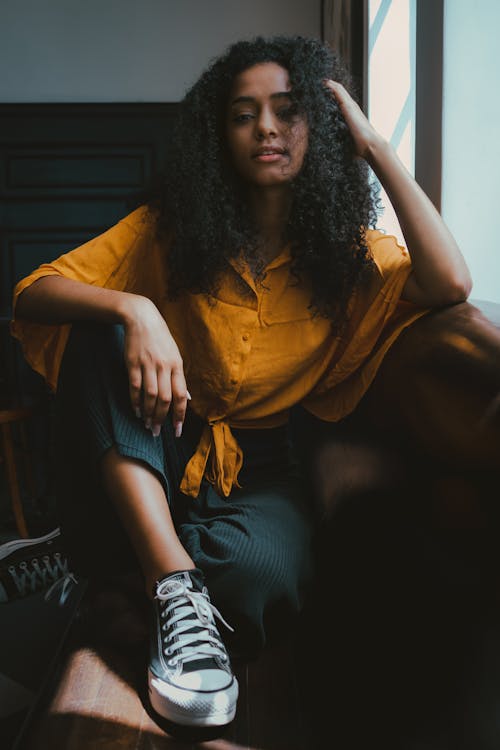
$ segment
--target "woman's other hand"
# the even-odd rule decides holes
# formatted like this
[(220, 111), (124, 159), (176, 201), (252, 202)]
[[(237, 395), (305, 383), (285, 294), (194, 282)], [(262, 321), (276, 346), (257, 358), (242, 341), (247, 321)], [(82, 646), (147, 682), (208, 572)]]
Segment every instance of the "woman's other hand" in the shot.
[(153, 302), (145, 297), (130, 295), (127, 301), (127, 308), (124, 318), (125, 340), (124, 351), (126, 364), (128, 371), (131, 403), (136, 415), (144, 420), (146, 428), (151, 430), (154, 436), (158, 436), (172, 404), (172, 417), (176, 437), (180, 436), (189, 397), (185, 380), (181, 355), (164, 319)]
[(435, 307), (458, 303), (467, 299), (472, 286), (470, 273), (456, 242), (435, 207), (400, 160), (392, 146), (372, 126), (361, 109), (341, 84), (325, 78), (324, 85), (331, 93), (338, 105), (351, 135), (355, 154), (368, 162), (385, 191), (398, 219), (412, 263), (412, 269), (402, 293), (402, 298), (415, 304), (426, 307)]
[(354, 151), (357, 156), (370, 160), (370, 156), (374, 148), (384, 140), (371, 124), (359, 106), (350, 95), (342, 84), (330, 79), (324, 79), (325, 86), (331, 93), (338, 105), (348, 128), (353, 141)]

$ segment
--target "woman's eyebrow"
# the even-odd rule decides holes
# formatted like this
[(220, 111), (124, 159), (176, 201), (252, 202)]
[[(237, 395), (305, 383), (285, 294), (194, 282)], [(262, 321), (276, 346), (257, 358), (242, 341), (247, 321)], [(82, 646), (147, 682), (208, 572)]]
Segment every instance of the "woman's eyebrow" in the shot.
[[(251, 96), (239, 96), (231, 102), (231, 106), (240, 103), (245, 102), (249, 102), (251, 103), (256, 101), (256, 98)], [(285, 92), (277, 92), (270, 95), (271, 99), (283, 98), (284, 97), (291, 99), (291, 94), (290, 90)]]

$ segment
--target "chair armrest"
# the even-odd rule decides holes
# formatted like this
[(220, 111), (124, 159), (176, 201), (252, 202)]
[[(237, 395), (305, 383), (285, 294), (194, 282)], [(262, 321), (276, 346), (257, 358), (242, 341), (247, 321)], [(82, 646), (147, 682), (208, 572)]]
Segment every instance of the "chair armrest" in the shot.
[(427, 454), (465, 469), (484, 469), (500, 471), (500, 304), (478, 301), (471, 301), (436, 310), (418, 320), (404, 331), (390, 349), (374, 381), (357, 410), (377, 428), (413, 442)]

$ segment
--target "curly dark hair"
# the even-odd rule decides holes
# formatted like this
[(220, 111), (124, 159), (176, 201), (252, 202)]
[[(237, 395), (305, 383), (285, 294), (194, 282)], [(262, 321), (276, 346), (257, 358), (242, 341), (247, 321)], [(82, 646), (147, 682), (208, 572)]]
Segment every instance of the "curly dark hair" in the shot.
[(337, 80), (352, 92), (352, 82), (344, 66), (329, 47), (314, 38), (278, 36), (267, 39), (259, 36), (253, 39), (237, 42), (211, 64), (187, 93), (181, 104), (172, 142), (172, 156), (160, 185), (149, 196), (148, 205), (155, 210), (158, 237), (171, 239), (168, 254), (169, 296), (175, 299), (182, 291), (214, 295), (228, 258), (236, 257), (244, 247), (249, 252), (259, 247), (259, 230), (245, 198), (245, 190), (230, 161), (224, 133), (228, 99), (235, 76), (258, 63), (275, 62), (288, 71), (293, 102), (305, 115), (309, 130), (308, 147), (301, 170), (292, 182), (292, 204), (283, 239), (291, 247), (292, 271), (297, 280), (305, 273), (310, 280), (313, 292), (310, 306), (313, 313), (330, 318), (335, 329), (340, 331), (351, 293), (370, 276), (373, 265), (365, 240), (365, 230), (376, 223), (378, 203), (365, 161), (354, 156), (351, 137), (337, 104), (321, 82), (326, 78)]

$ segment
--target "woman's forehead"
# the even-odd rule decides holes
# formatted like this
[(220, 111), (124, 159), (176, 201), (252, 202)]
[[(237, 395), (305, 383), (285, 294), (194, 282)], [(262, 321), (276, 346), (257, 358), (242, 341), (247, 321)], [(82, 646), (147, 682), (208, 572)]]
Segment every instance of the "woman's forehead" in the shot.
[(252, 66), (237, 74), (234, 79), (231, 92), (232, 97), (239, 96), (255, 96), (290, 91), (289, 73), (286, 69), (277, 63), (273, 62), (263, 62)]

